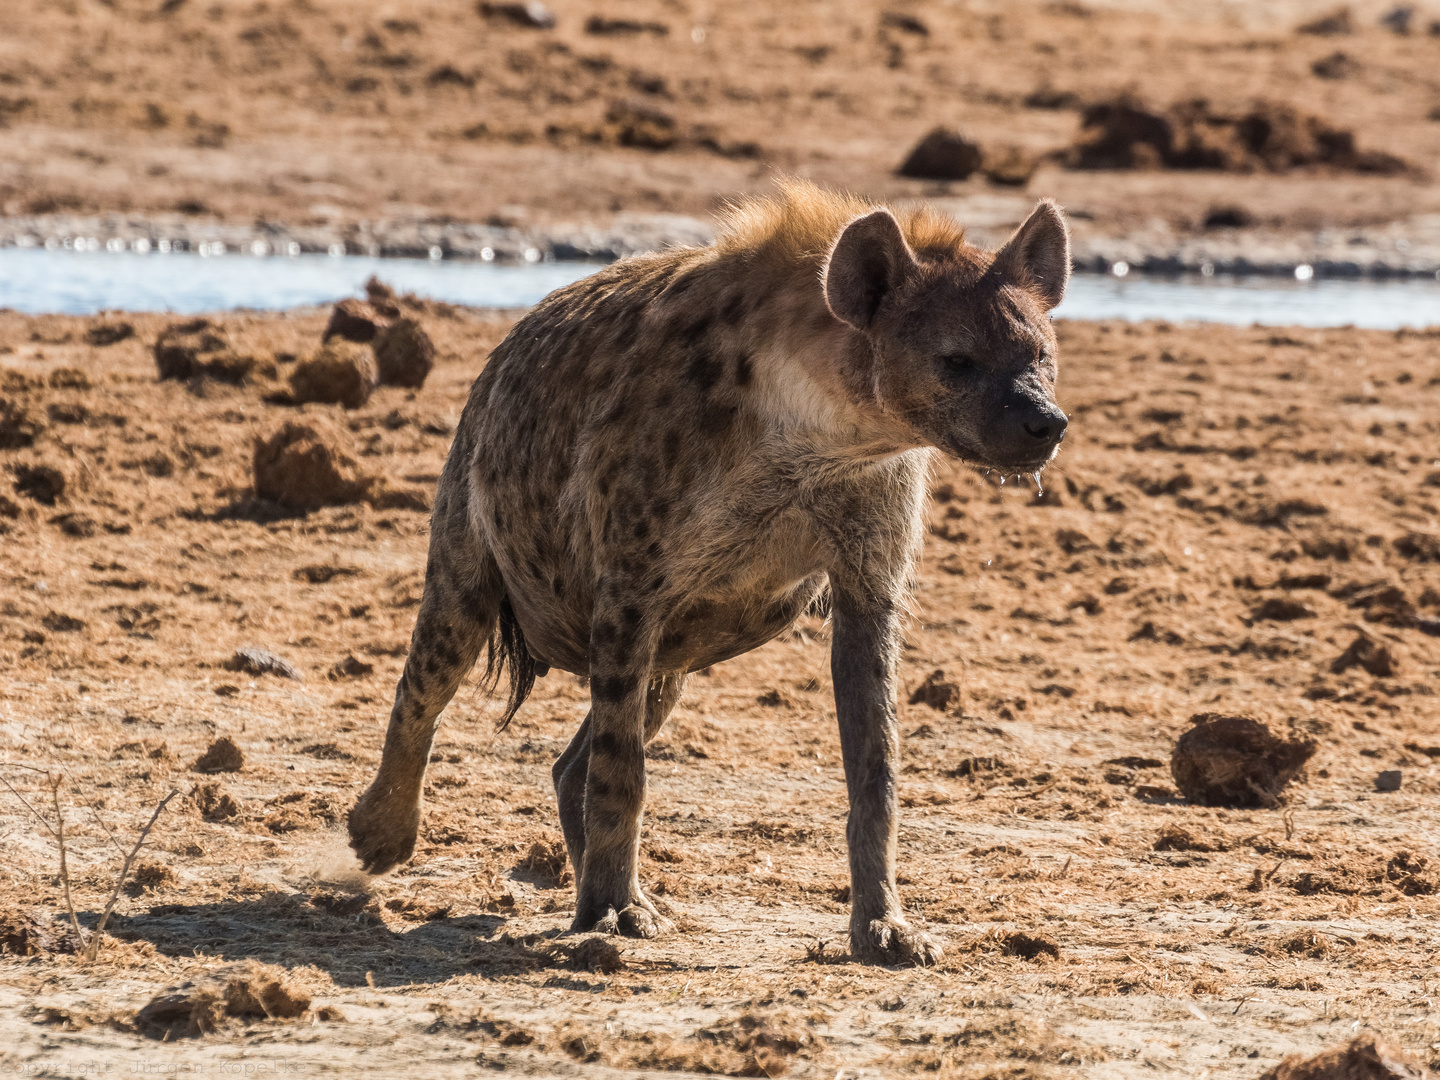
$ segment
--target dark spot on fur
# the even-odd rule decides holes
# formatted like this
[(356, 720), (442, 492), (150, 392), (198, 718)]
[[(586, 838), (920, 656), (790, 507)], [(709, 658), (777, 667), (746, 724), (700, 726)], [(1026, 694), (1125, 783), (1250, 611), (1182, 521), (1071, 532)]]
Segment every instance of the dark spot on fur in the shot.
[(616, 703), (633, 694), (638, 684), (638, 679), (633, 675), (625, 674), (612, 676), (602, 676), (594, 678), (591, 685), (591, 697), (594, 702)]
[(504, 532), (504, 518), (499, 508), (494, 508), (492, 515), (497, 531)]
[(612, 788), (592, 771), (587, 775), (587, 794), (598, 799), (606, 799), (612, 795)]
[(659, 574), (649, 583), (649, 590), (652, 592), (658, 592), (663, 588), (666, 582), (666, 578), (664, 574)]
[(591, 744), (592, 754), (615, 757), (620, 751), (620, 743), (614, 734), (609, 732), (602, 732), (593, 736)]
[(738, 408), (733, 406), (728, 407), (710, 404), (702, 409), (699, 419), (699, 431), (707, 437), (716, 437), (724, 434), (733, 425)]
[(673, 461), (680, 453), (682, 441), (682, 434), (678, 431), (672, 430), (666, 434), (664, 441), (664, 453), (666, 458)]
[(663, 553), (663, 549), (658, 541), (651, 543), (648, 547), (646, 552), (647, 556), (656, 559), (660, 558)]
[(595, 625), (592, 631), (592, 643), (601, 646), (607, 646), (615, 641), (619, 629), (615, 623), (608, 621), (601, 621)]
[(657, 396), (655, 403), (657, 410), (663, 412), (669, 409), (673, 405), (674, 399), (673, 391), (668, 387), (661, 390)]
[(532, 560), (528, 562), (527, 567), (531, 577), (540, 580), (543, 576), (542, 572), (538, 565)]
[(633, 535), (636, 540), (643, 540), (647, 538), (650, 531), (649, 524), (645, 519), (640, 519), (635, 524), (632, 530)]
[(750, 384), (753, 376), (751, 361), (748, 354), (742, 354), (737, 361), (735, 377), (735, 384), (742, 387)]
[(551, 587), (554, 594), (558, 596), (562, 594), (563, 590), (563, 579), (557, 575), (551, 582)]
[(650, 513), (656, 520), (663, 521), (668, 517), (671, 509), (669, 500), (664, 499), (658, 499), (650, 504)]
[(744, 320), (746, 313), (746, 301), (745, 292), (737, 291), (728, 297), (720, 313), (720, 319), (726, 326), (733, 326)]
[(707, 391), (718, 382), (722, 374), (722, 365), (703, 350), (697, 349), (693, 353), (684, 374), (685, 379), (702, 391)]
[(677, 631), (663, 635), (660, 642), (660, 648), (664, 651), (674, 650), (679, 648), (685, 643), (685, 633)]

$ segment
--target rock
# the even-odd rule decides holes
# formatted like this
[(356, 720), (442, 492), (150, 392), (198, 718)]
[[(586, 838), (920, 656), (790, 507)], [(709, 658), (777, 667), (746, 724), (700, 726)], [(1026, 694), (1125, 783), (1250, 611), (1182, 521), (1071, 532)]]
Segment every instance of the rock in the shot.
[(17, 449), (31, 446), (44, 429), (44, 425), (32, 417), (24, 405), (11, 399), (0, 397), (0, 450)]
[(983, 156), (979, 146), (952, 129), (937, 126), (916, 145), (897, 171), (898, 175), (909, 178), (935, 180), (964, 180), (981, 168)]
[(338, 337), (348, 341), (364, 344), (373, 341), (379, 332), (389, 325), (389, 319), (376, 310), (372, 304), (356, 299), (345, 299), (336, 304), (332, 310), (331, 317), (322, 336), (322, 344), (330, 342), (332, 338)]
[(374, 342), (373, 349), (378, 368), (379, 381), (384, 384), (419, 389), (434, 366), (436, 349), (429, 336), (416, 320), (407, 317), (396, 320), (380, 331)]
[(333, 425), (315, 416), (304, 420), (290, 421), (267, 439), (256, 441), (253, 462), (254, 489), (257, 496), (294, 510), (307, 512), (327, 505), (347, 505), (364, 500), (375, 482), (363, 474), (349, 450), (349, 437)]
[(537, 0), (529, 0), (529, 2), (515, 2), (509, 3), (481, 2), (478, 6), (478, 10), (482, 17), (492, 21), (506, 22), (512, 25), (536, 29), (552, 29), (556, 24), (556, 18), (547, 6)]
[(1352, 667), (1359, 666), (1372, 675), (1378, 677), (1390, 677), (1395, 673), (1396, 667), (1395, 657), (1389, 648), (1368, 635), (1361, 633), (1343, 653), (1331, 662), (1330, 669), (1333, 674), (1342, 673)]
[(1314, 1057), (1306, 1058), (1296, 1055), (1288, 1058), (1279, 1065), (1263, 1073), (1258, 1080), (1421, 1080), (1424, 1074), (1419, 1068), (1406, 1061), (1395, 1051), (1372, 1036), (1361, 1036), (1342, 1047), (1334, 1048)]
[(134, 337), (135, 333), (134, 326), (127, 322), (120, 322), (111, 324), (99, 324), (88, 329), (85, 334), (86, 343), (94, 347), (106, 347)]
[(1402, 770), (1387, 770), (1379, 773), (1376, 778), (1375, 783), (1376, 790), (1382, 792), (1392, 792), (1400, 790), (1403, 780)]
[(277, 374), (274, 358), (242, 354), (235, 350), (226, 331), (204, 317), (182, 323), (173, 324), (162, 331), (153, 349), (161, 380), (207, 378), (235, 385), (244, 385), (260, 379), (273, 379)]
[(937, 669), (913, 692), (908, 700), (909, 705), (924, 704), (942, 712), (960, 700), (960, 688), (956, 683), (944, 681), (944, 673), (942, 669)]
[(1171, 756), (1171, 773), (1181, 793), (1189, 800), (1209, 806), (1278, 806), (1280, 792), (1298, 773), (1319, 747), (1312, 739), (1286, 740), (1274, 736), (1265, 725), (1251, 718), (1204, 713), (1191, 718), (1195, 726), (1180, 737)]
[(64, 474), (55, 467), (43, 464), (16, 465), (11, 468), (14, 479), (14, 489), (17, 493), (42, 504), (53, 507), (64, 494), (67, 486)]
[(228, 772), (239, 772), (243, 768), (244, 758), (240, 748), (228, 737), (222, 737), (213, 742), (206, 752), (197, 759), (193, 767), (194, 771), (209, 774)]
[(300, 361), (290, 376), (292, 400), (297, 404), (309, 403), (340, 404), (351, 410), (364, 405), (379, 382), (378, 368), (373, 353), (362, 346), (343, 340), (324, 345), (313, 355)]
[(291, 663), (266, 650), (254, 647), (246, 647), (237, 650), (231, 658), (220, 665), (225, 670), (257, 676), (270, 675), (300, 681), (300, 675)]

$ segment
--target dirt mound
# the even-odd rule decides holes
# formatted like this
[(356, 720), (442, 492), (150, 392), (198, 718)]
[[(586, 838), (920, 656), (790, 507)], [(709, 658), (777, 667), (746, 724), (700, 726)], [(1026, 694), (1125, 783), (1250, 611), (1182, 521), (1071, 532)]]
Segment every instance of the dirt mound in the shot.
[(960, 687), (955, 683), (946, 681), (943, 669), (936, 669), (910, 696), (907, 702), (911, 705), (923, 704), (940, 711), (944, 711), (960, 700)]
[(379, 382), (379, 373), (374, 356), (370, 350), (353, 342), (341, 340), (324, 345), (311, 356), (301, 361), (290, 375), (291, 396), (295, 403), (341, 404), (350, 410), (364, 405)]
[(1151, 109), (1126, 96), (1092, 105), (1083, 112), (1081, 134), (1066, 156), (1067, 165), (1082, 169), (1207, 169), (1231, 172), (1283, 172), (1302, 167), (1326, 167), (1333, 171), (1393, 175), (1407, 171), (1406, 163), (1393, 155), (1357, 149), (1353, 132), (1334, 127), (1320, 117), (1303, 114), (1288, 105), (1262, 101), (1238, 113), (1217, 112), (1203, 98), (1181, 103), (1162, 111)]
[(257, 496), (297, 511), (309, 511), (330, 505), (345, 505), (364, 500), (374, 482), (362, 474), (358, 464), (350, 452), (350, 439), (338, 427), (318, 417), (309, 417), (304, 420), (290, 421), (267, 439), (257, 440), (253, 460), (254, 491)]
[(980, 146), (953, 129), (941, 126), (932, 130), (920, 140), (897, 170), (897, 174), (907, 178), (950, 181), (965, 180), (982, 167), (983, 155)]
[(1343, 653), (1331, 662), (1330, 669), (1332, 673), (1338, 674), (1357, 666), (1376, 677), (1391, 677), (1396, 671), (1396, 658), (1388, 647), (1367, 634), (1360, 633)]
[(380, 383), (416, 389), (422, 387), (435, 362), (436, 348), (428, 335), (416, 320), (407, 317), (399, 319), (380, 331), (374, 342), (373, 347)]
[(161, 380), (206, 378), (235, 385), (245, 385), (258, 380), (276, 378), (277, 370), (273, 358), (239, 353), (234, 347), (227, 332), (221, 327), (204, 317), (167, 326), (158, 337), (153, 352)]
[(244, 757), (242, 751), (229, 737), (221, 737), (213, 742), (207, 750), (196, 761), (193, 767), (194, 771), (211, 774), (226, 772), (239, 772), (244, 766)]
[(1192, 801), (1208, 805), (1233, 806), (1278, 806), (1280, 793), (1316, 751), (1319, 745), (1312, 740), (1286, 740), (1275, 737), (1263, 723), (1247, 717), (1206, 714), (1191, 718), (1196, 725), (1179, 737), (1171, 758), (1171, 773), (1179, 790)]
[(1335, 1048), (1308, 1059), (1295, 1055), (1260, 1076), (1259, 1080), (1419, 1080), (1424, 1074), (1421, 1069), (1409, 1063), (1394, 1050), (1372, 1036), (1364, 1036), (1355, 1039), (1347, 1045)]
[(207, 975), (202, 979), (168, 989), (155, 997), (136, 1014), (135, 1025), (145, 1036), (166, 1041), (182, 1037), (196, 1037), (215, 1032), (227, 1018), (252, 1019), (293, 1019), (301, 1016), (310, 1008), (311, 996), (292, 985), (283, 969), (248, 961)]
[(44, 425), (31, 416), (23, 404), (8, 398), (0, 398), (0, 449), (17, 449), (31, 446), (44, 430)]

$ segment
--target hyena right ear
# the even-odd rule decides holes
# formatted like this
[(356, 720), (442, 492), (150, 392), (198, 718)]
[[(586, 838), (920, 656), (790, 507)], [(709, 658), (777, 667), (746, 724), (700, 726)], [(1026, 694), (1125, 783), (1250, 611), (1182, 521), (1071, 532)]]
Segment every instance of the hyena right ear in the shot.
[(918, 267), (918, 263), (895, 218), (888, 210), (879, 209), (854, 220), (843, 230), (830, 252), (822, 276), (827, 305), (836, 317), (860, 330), (869, 330), (885, 298), (906, 282)]

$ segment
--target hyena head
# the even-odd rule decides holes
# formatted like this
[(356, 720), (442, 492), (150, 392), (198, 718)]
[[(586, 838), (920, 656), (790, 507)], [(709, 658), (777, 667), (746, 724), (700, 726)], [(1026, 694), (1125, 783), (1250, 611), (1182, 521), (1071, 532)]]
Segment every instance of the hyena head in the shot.
[(1053, 203), (1044, 200), (1002, 249), (992, 255), (964, 243), (933, 250), (913, 251), (894, 215), (881, 209), (852, 220), (835, 241), (823, 271), (826, 300), (834, 315), (861, 333), (868, 341), (874, 390), (886, 412), (911, 427), (918, 440), (976, 465), (1026, 473), (1040, 470), (1056, 452), (1068, 422), (1052, 396), (1057, 375), (1056, 339), (1048, 314), (1063, 298), (1071, 267), (1066, 223)]

